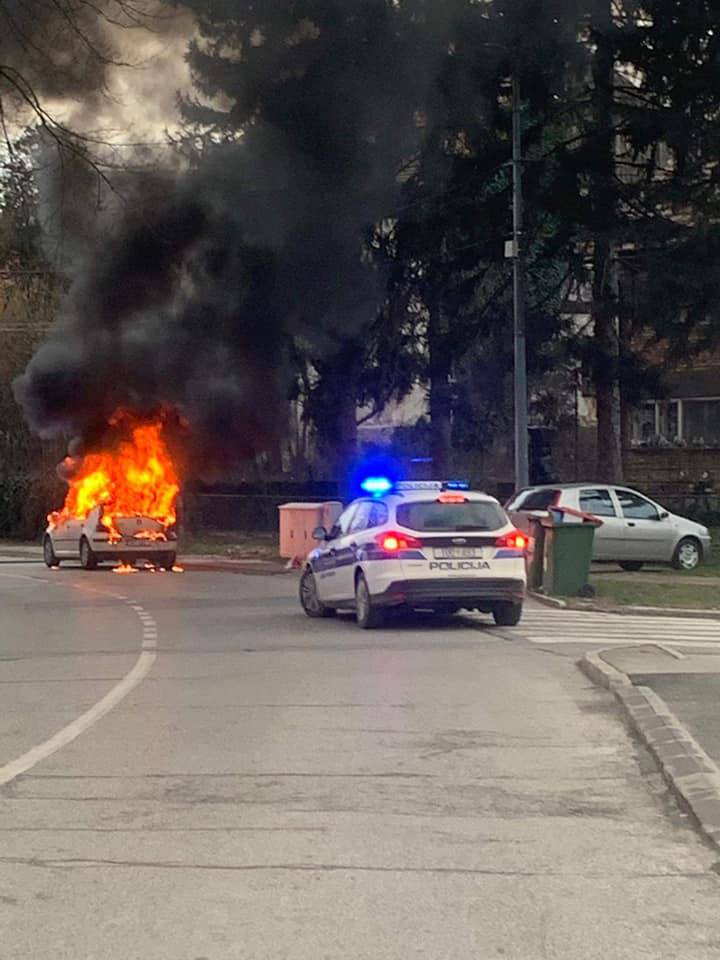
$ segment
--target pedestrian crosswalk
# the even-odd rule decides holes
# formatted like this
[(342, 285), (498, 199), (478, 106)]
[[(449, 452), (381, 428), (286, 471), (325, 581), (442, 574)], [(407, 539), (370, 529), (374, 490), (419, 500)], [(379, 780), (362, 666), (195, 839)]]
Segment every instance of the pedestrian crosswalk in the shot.
[(525, 605), (522, 621), (516, 629), (523, 637), (533, 643), (545, 645), (568, 644), (587, 644), (596, 645), (664, 643), (677, 647), (720, 648), (720, 620), (704, 619), (685, 617), (667, 617), (617, 614), (547, 607), (538, 603), (530, 602)]

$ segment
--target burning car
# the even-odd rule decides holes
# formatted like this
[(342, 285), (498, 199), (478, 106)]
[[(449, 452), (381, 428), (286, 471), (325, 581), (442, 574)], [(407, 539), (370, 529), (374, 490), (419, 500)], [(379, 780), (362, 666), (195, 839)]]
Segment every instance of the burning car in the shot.
[(178, 476), (163, 437), (163, 418), (139, 422), (130, 414), (121, 411), (110, 421), (111, 439), (107, 448), (86, 454), (67, 457), (57, 470), (70, 486), (63, 508), (49, 515), (43, 542), (44, 561), (50, 567), (55, 567), (63, 560), (79, 560), (84, 569), (93, 569), (101, 562), (114, 561), (129, 565), (143, 559), (163, 568), (172, 568), (176, 560), (177, 535), (175, 530), (177, 497), (180, 489)]
[(105, 515), (103, 506), (97, 506), (85, 517), (62, 517), (50, 521), (44, 535), (43, 550), (44, 560), (48, 567), (58, 566), (61, 560), (79, 560), (83, 569), (94, 569), (101, 563), (109, 561), (133, 564), (140, 560), (145, 560), (165, 568), (172, 568), (176, 561), (176, 534), (174, 530), (166, 527), (159, 521), (147, 516), (119, 517)]

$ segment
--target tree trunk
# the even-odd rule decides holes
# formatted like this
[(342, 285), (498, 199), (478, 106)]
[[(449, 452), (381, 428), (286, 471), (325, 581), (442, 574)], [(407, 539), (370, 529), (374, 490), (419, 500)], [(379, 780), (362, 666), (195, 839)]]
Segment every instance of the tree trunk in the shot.
[(594, 218), (593, 256), (593, 294), (592, 313), (596, 351), (593, 373), (597, 407), (597, 458), (598, 478), (606, 482), (622, 482), (623, 472), (622, 459), (617, 262), (613, 245), (613, 230), (616, 218), (614, 103), (614, 55), (610, 33), (612, 26), (611, 0), (594, 0), (591, 27), (596, 48), (593, 60), (594, 103), (593, 122), (597, 132), (594, 145), (595, 169), (592, 179), (592, 193)]
[(428, 337), (429, 361), (429, 407), (431, 423), (431, 434), (430, 451), (433, 474), (438, 480), (448, 477), (452, 467), (452, 405), (453, 395), (451, 381), (451, 360), (448, 342), (448, 325), (443, 312), (441, 298), (439, 297), (429, 304)]
[(596, 239), (593, 260), (594, 273), (592, 315), (594, 324), (595, 357), (593, 372), (597, 410), (597, 474), (599, 479), (605, 482), (623, 482), (621, 401), (619, 367), (619, 344), (616, 287), (617, 264), (613, 257), (610, 243), (604, 239)]
[(357, 394), (354, 383), (345, 385), (344, 390), (338, 391), (336, 412), (337, 436), (335, 451), (335, 476), (337, 480), (339, 496), (345, 503), (354, 493), (350, 490), (352, 471), (352, 467), (357, 458), (358, 451), (357, 404), (356, 400)]

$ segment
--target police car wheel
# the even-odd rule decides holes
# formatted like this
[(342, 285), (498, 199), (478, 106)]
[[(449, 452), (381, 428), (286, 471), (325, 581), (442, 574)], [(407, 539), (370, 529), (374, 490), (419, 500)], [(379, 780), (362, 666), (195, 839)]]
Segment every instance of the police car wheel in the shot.
[(312, 570), (306, 569), (302, 574), (299, 587), (300, 602), (307, 616), (314, 618), (326, 618), (334, 616), (335, 610), (324, 605), (320, 601), (317, 589), (317, 584)]
[(368, 585), (364, 574), (360, 573), (357, 579), (356, 586), (356, 619), (359, 626), (363, 629), (374, 629), (382, 626), (384, 619), (384, 610), (373, 605)]
[(501, 626), (514, 626), (518, 624), (522, 615), (522, 603), (514, 603), (506, 601), (502, 601), (495, 604), (493, 611), (493, 615), (496, 625)]

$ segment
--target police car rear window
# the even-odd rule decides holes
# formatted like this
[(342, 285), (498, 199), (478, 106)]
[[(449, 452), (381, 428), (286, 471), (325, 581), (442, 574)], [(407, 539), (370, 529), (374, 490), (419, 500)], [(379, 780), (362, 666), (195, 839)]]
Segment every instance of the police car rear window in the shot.
[(463, 503), (445, 503), (434, 501), (402, 504), (397, 506), (397, 521), (402, 527), (421, 532), (462, 532), (496, 530), (508, 523), (504, 513), (498, 504), (485, 501), (467, 501)]

